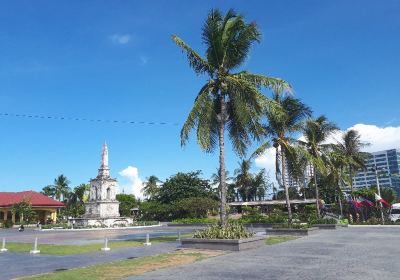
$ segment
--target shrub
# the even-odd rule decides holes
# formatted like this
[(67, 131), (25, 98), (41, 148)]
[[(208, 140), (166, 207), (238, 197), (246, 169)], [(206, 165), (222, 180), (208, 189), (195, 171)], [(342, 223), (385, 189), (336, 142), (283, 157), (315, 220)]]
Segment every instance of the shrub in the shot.
[(214, 224), (218, 223), (218, 221), (217, 219), (209, 218), (183, 218), (181, 219), (176, 219), (171, 222), (174, 224)]
[(276, 229), (283, 228), (300, 229), (305, 229), (309, 228), (309, 225), (307, 224), (281, 224), (277, 225), (274, 225), (273, 228)]
[(9, 220), (8, 220), (4, 222), (4, 228), (11, 228), (13, 226), (13, 222)]
[(332, 218), (327, 219), (323, 219), (323, 218), (321, 219), (316, 219), (311, 221), (310, 223), (311, 225), (318, 224), (337, 224), (337, 220)]
[(255, 233), (253, 232), (248, 231), (242, 224), (235, 222), (231, 222), (225, 227), (224, 227), (220, 225), (213, 225), (203, 230), (197, 231), (195, 232), (193, 236), (194, 238), (209, 239), (235, 239), (248, 238), (254, 236)]

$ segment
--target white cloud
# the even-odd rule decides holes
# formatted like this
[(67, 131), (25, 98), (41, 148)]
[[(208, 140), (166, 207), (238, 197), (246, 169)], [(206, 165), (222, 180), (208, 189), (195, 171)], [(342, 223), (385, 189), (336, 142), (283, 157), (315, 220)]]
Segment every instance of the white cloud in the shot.
[[(400, 148), (400, 127), (379, 127), (375, 125), (357, 124), (345, 130), (347, 131), (353, 129), (359, 132), (361, 136), (361, 141), (365, 143), (370, 143), (370, 145), (365, 147), (364, 151), (368, 152), (372, 152), (385, 150), (395, 148)], [(274, 180), (275, 178), (275, 148), (269, 148), (263, 155), (255, 159), (256, 166), (260, 168), (265, 168), (271, 175), (271, 179)], [(326, 142), (331, 143), (335, 143), (338, 141), (340, 141), (344, 131), (338, 131)], [(304, 137), (298, 138), (304, 140)]]
[(141, 191), (143, 187), (143, 182), (139, 176), (139, 173), (138, 168), (132, 166), (128, 166), (128, 167), (119, 172), (119, 174), (122, 178), (120, 185), (120, 189), (124, 189), (125, 192), (134, 194), (136, 197), (143, 198)]
[(115, 44), (124, 45), (130, 42), (132, 38), (131, 35), (127, 34), (114, 34), (110, 36), (111, 41)]

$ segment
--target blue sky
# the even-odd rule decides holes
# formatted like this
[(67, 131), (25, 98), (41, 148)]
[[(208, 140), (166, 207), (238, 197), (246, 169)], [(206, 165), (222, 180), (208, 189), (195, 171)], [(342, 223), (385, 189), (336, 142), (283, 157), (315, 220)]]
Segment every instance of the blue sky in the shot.
[[(58, 174), (65, 174), (71, 181), (71, 186), (87, 181), (97, 173), (101, 146), (105, 140), (109, 144), (111, 173), (120, 180), (124, 189), (153, 174), (163, 179), (179, 171), (202, 170), (207, 177), (217, 169), (217, 154), (203, 154), (193, 138), (188, 146), (182, 150), (179, 139), (180, 125), (184, 122), (196, 94), (205, 79), (194, 74), (182, 53), (171, 41), (170, 34), (177, 34), (202, 54), (201, 27), (210, 8), (228, 9), (233, 8), (258, 23), (263, 35), (262, 43), (254, 46), (244, 68), (253, 72), (284, 78), (294, 86), (296, 96), (312, 107), (316, 115), (325, 114), (343, 129), (359, 124), (369, 124), (385, 130), (389, 125), (396, 129), (400, 126), (399, 104), (400, 81), (399, 76), (400, 54), (400, 1), (253, 1), (140, 1), (57, 1), (0, 1), (0, 113), (29, 114), (116, 120), (168, 122), (172, 125), (134, 125), (77, 121), (43, 120), (0, 116), (1, 141), (0, 148), (0, 191), (37, 190), (51, 183)], [(239, 159), (228, 148), (227, 155), (227, 167), (232, 173)], [(137, 168), (139, 174), (120, 176), (119, 172), (130, 166)]]

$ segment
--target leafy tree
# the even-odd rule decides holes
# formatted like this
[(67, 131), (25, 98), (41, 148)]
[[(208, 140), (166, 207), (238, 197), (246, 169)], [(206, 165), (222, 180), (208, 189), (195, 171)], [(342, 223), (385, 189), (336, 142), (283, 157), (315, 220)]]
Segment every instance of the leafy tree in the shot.
[(328, 138), (333, 133), (339, 129), (335, 124), (331, 122), (324, 116), (321, 116), (316, 119), (310, 119), (306, 121), (303, 130), (303, 135), (306, 141), (299, 141), (307, 150), (313, 169), (314, 185), (315, 189), (316, 205), (317, 217), (320, 218), (319, 203), (319, 196), (317, 180), (317, 171), (324, 173), (326, 169), (325, 164), (326, 160), (324, 160), (326, 156), (323, 151), (324, 143)]
[(265, 169), (262, 169), (254, 176), (253, 181), (252, 195), (253, 197), (258, 199), (259, 200), (264, 200), (268, 189), (270, 185)]
[[(289, 174), (287, 166), (288, 162), (294, 159), (296, 155), (293, 145), (298, 140), (291, 138), (292, 134), (302, 130), (303, 120), (311, 115), (311, 109), (299, 100), (289, 95), (282, 95), (274, 93), (273, 97), (274, 101), (280, 106), (280, 112), (270, 111), (266, 112), (268, 123), (265, 128), (265, 133), (272, 141), (272, 145), (275, 149), (276, 153), (275, 161), (276, 173), (276, 179), (281, 188), (283, 188), (285, 192), (286, 205), (288, 210), (288, 222), (292, 223), (292, 216), (287, 178)], [(270, 145), (268, 141), (259, 147), (254, 153), (253, 156), (261, 155)]]
[(116, 197), (116, 199), (120, 202), (119, 207), (119, 212), (121, 216), (125, 216), (126, 217), (131, 216), (131, 209), (136, 207), (138, 206), (138, 202), (134, 195), (128, 194), (117, 194)]
[(209, 212), (218, 208), (218, 204), (216, 200), (211, 198), (205, 197), (193, 197), (180, 200), (176, 205), (179, 212), (179, 218), (205, 218)]
[(215, 196), (210, 185), (208, 181), (201, 178), (200, 179), (201, 171), (192, 172), (184, 173), (180, 172), (174, 175), (167, 179), (159, 189), (157, 196), (152, 199), (160, 203), (170, 204), (187, 198), (198, 197), (211, 197)]
[(143, 191), (144, 196), (145, 196), (149, 199), (150, 199), (155, 196), (156, 196), (159, 190), (159, 188), (158, 184), (162, 182), (156, 176), (152, 175), (153, 176), (148, 177), (144, 187), (142, 191)]
[(283, 80), (260, 75), (252, 74), (246, 71), (236, 73), (232, 72), (241, 66), (248, 56), (251, 46), (256, 42), (260, 42), (261, 34), (255, 22), (247, 23), (242, 16), (230, 9), (224, 17), (219, 10), (211, 10), (203, 26), (202, 38), (206, 48), (205, 58), (200, 55), (176, 35), (172, 36), (173, 41), (186, 53), (190, 65), (197, 74), (208, 74), (208, 79), (206, 83), (200, 90), (196, 98), (192, 109), (181, 131), (181, 144), (185, 145), (188, 140), (190, 131), (195, 128), (197, 132), (197, 142), (204, 151), (212, 153), (218, 145), (219, 149), (219, 165), (221, 190), (220, 217), (222, 225), (227, 225), (226, 199), (225, 148), (225, 133), (227, 129), (235, 151), (242, 157), (245, 153), (246, 147), (250, 144), (252, 136), (258, 140), (262, 130), (259, 120), (266, 105), (271, 102), (259, 91), (263, 87), (270, 88), (276, 91), (290, 90), (289, 84)]
[(24, 200), (19, 203), (13, 205), (12, 208), (12, 212), (19, 215), (21, 219), (21, 221), (31, 222), (36, 220), (37, 216), (30, 203), (29, 200)]
[(76, 187), (70, 192), (66, 195), (65, 194), (67, 208), (66, 206), (66, 208), (62, 210), (63, 215), (69, 216), (76, 217), (82, 216), (85, 212), (85, 209), (84, 204), (87, 197), (86, 195), (90, 188), (90, 184), (80, 184), (80, 185)]

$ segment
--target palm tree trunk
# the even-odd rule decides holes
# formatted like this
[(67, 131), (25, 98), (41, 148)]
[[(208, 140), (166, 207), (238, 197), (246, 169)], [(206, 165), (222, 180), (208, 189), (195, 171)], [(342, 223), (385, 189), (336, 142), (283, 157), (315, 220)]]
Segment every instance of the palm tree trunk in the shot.
[(315, 186), (316, 202), (316, 209), (317, 217), (320, 218), (319, 200), (319, 192), (317, 182), (317, 178), (315, 165), (313, 165), (314, 181)]
[(349, 166), (349, 171), (350, 181), (351, 193), (351, 197), (353, 194), (353, 179), (352, 168), (353, 167)]
[(219, 150), (220, 148), (219, 160), (220, 168), (219, 166), (220, 178), (221, 193), (220, 210), (220, 219), (221, 225), (226, 226), (227, 224), (226, 201), (226, 185), (225, 178), (226, 180), (225, 167), (224, 144), (225, 119), (225, 113), (226, 109), (224, 96), (225, 95), (221, 94), (220, 101), (221, 110), (219, 122)]
[(286, 203), (288, 211), (288, 223), (291, 224), (292, 222), (292, 214), (290, 202), (289, 192), (288, 187), (285, 180), (285, 174), (286, 169), (285, 156), (283, 149), (281, 147), (281, 156), (282, 174), (282, 183), (284, 187), (285, 191)]

